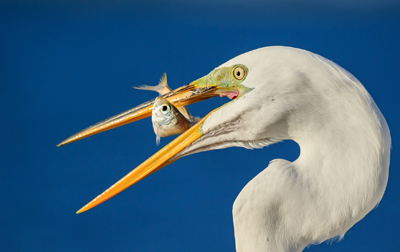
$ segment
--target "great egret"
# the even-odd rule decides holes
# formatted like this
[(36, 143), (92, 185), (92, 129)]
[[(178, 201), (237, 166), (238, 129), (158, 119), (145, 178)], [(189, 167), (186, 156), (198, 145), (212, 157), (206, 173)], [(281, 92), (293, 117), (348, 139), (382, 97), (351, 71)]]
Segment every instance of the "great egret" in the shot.
[[(186, 155), (198, 152), (237, 146), (248, 148), (260, 148), (282, 140), (291, 139), (299, 144), (302, 154), (292, 163), (281, 159), (272, 160), (267, 167), (243, 188), (233, 205), (234, 228), (237, 251), (246, 252), (287, 252), (302, 251), (308, 244), (321, 242), (336, 236), (342, 237), (346, 231), (373, 209), (383, 196), (388, 178), (391, 140), (388, 126), (380, 111), (369, 94), (358, 80), (336, 64), (318, 55), (299, 49), (284, 47), (265, 47), (238, 56), (221, 65), (205, 76), (164, 96), (177, 107), (216, 96), (227, 96), (234, 100), (214, 110), (107, 190), (78, 211), (83, 212), (99, 204), (155, 171)], [(151, 115), (152, 100), (86, 129), (60, 143), (62, 145)]]

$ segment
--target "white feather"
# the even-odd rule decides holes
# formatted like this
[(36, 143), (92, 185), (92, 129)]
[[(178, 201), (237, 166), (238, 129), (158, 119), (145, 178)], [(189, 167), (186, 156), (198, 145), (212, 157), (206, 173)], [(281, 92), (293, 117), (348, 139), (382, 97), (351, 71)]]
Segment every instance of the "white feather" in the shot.
[(384, 118), (371, 97), (359, 81), (349, 73), (334, 63), (315, 54), (302, 50), (284, 47), (266, 47), (243, 54), (225, 63), (221, 67), (243, 64), (250, 70), (242, 85), (254, 89), (213, 112), (202, 125), (203, 136), (191, 144), (175, 158), (203, 151), (238, 146), (250, 149), (263, 147), (281, 140), (291, 139), (299, 144), (301, 153), (297, 160), (293, 162), (278, 159), (271, 162), (268, 167), (247, 184), (236, 199), (233, 208), (236, 245), (237, 252), (300, 252), (309, 244), (315, 244), (337, 236), (343, 237), (347, 230), (364, 217), (381, 200), (387, 184), (391, 141), (389, 129)]

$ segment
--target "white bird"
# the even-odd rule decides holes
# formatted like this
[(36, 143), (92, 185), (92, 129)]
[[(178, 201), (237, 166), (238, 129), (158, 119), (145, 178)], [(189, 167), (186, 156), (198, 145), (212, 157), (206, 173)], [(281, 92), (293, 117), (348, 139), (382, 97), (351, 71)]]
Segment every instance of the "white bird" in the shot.
[[(308, 244), (319, 243), (336, 236), (341, 237), (378, 204), (384, 193), (388, 178), (391, 141), (389, 129), (384, 118), (368, 92), (356, 78), (336, 64), (322, 57), (307, 51), (285, 47), (265, 47), (238, 56), (221, 65), (209, 74), (164, 96), (176, 106), (184, 106), (194, 102), (216, 96), (228, 96), (234, 100), (208, 114), (199, 122), (151, 157), (99, 196), (78, 211), (83, 212), (113, 196), (153, 172), (184, 156), (198, 152), (237, 146), (251, 149), (263, 147), (282, 140), (294, 140), (301, 148), (300, 156), (293, 162), (280, 159), (272, 160), (267, 167), (244, 187), (234, 202), (233, 215), (236, 250), (240, 252), (301, 252)], [(60, 145), (151, 115), (151, 101), (94, 125), (65, 140)]]

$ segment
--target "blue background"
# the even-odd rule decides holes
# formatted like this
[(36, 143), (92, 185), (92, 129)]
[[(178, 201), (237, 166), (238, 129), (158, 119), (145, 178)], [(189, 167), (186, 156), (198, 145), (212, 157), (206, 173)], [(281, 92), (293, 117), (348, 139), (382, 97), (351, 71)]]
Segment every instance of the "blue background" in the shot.
[[(289, 141), (254, 151), (235, 148), (202, 153), (186, 157), (153, 174), (110, 200), (83, 214), (75, 215), (77, 210), (174, 138), (163, 138), (160, 146), (156, 146), (150, 118), (103, 133), (60, 148), (55, 145), (72, 134), (103, 119), (155, 97), (155, 93), (131, 89), (140, 84), (156, 85), (163, 72), (167, 72), (170, 86), (175, 88), (195, 80), (236, 55), (258, 48), (271, 45), (286, 45), (310, 50), (336, 62), (355, 75), (367, 88), (383, 113), (391, 130), (393, 145), (389, 181), (385, 195), (380, 205), (349, 231), (342, 242), (309, 247), (308, 251), (400, 251), (399, 155), (398, 143), (399, 139), (400, 6), (397, 1), (240, 1), (199, 2), (167, 1), (147, 2), (112, 1), (54, 2), (36, 1), (0, 1), (0, 109), (1, 123), (0, 168), (1, 174), (0, 251), (235, 251), (231, 207), (236, 196), (248, 181), (268, 165), (269, 161), (276, 158), (295, 160), (299, 154), (299, 146)], [(217, 98), (189, 106), (193, 115), (203, 116), (213, 108), (227, 102), (227, 98)]]

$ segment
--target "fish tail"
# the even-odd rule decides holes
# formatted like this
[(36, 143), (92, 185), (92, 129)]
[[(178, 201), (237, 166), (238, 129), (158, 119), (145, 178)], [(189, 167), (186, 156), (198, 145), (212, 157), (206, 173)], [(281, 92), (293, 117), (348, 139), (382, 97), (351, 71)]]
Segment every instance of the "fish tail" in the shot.
[(169, 87), (167, 83), (167, 77), (166, 73), (164, 73), (161, 78), (159, 82), (158, 86), (162, 87), (166, 87), (170, 88)]
[(164, 73), (161, 78), (159, 84), (155, 86), (143, 85), (137, 87), (133, 87), (133, 88), (141, 90), (146, 90), (155, 91), (160, 93), (161, 90), (161, 94), (165, 92), (165, 91), (162, 90), (166, 88), (169, 89), (169, 87), (167, 83), (167, 78), (166, 73)]
[(159, 91), (160, 90), (164, 88), (163, 86), (158, 86), (160, 85), (154, 86), (144, 85), (140, 85), (142, 86), (134, 87), (133, 88), (141, 90)]

